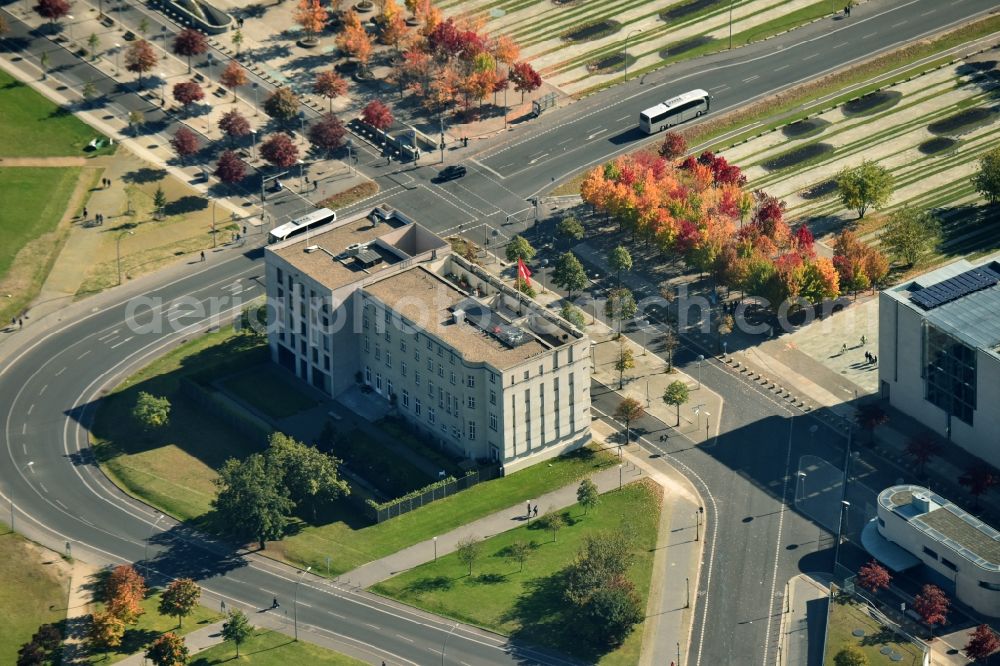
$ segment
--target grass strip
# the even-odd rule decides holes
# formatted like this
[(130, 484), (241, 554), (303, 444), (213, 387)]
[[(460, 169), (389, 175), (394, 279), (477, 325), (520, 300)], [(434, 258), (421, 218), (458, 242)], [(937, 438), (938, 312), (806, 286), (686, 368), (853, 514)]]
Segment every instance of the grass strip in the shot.
[[(313, 666), (363, 666), (367, 663), (304, 641), (296, 641), (284, 634), (267, 630), (259, 630), (254, 633), (252, 637), (240, 646), (238, 663), (254, 666), (287, 666), (292, 663)], [(189, 661), (190, 666), (212, 666), (236, 661), (236, 647), (230, 643), (223, 643), (198, 653)]]

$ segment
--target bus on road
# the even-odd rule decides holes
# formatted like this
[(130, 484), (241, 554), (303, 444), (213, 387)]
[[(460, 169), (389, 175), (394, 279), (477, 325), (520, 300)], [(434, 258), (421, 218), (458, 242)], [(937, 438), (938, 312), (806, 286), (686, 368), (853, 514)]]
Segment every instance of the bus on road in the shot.
[(336, 213), (328, 208), (321, 208), (301, 217), (294, 219), (287, 223), (277, 227), (269, 232), (268, 240), (269, 244), (280, 242), (337, 220)]
[(711, 96), (704, 90), (697, 89), (682, 94), (655, 106), (642, 111), (639, 116), (639, 128), (647, 134), (655, 133), (709, 112)]

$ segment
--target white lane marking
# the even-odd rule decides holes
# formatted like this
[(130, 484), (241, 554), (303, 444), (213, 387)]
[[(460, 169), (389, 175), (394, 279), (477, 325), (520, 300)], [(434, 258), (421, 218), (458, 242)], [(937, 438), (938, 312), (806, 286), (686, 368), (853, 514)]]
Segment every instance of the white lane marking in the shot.
[(27, 455), (26, 443), (22, 443), (22, 450), (25, 456), (26, 455)]
[(26, 415), (30, 416), (31, 415), (35, 405), (33, 402), (29, 407), (26, 413)]
[(91, 350), (87, 350), (77, 357), (77, 360), (79, 360), (83, 358), (89, 354)]
[(759, 75), (754, 75), (743, 80), (743, 83), (748, 83), (757, 79), (760, 78)]
[(788, 472), (791, 464), (792, 446), (792, 440), (795, 423), (795, 415), (789, 418), (789, 431), (786, 449), (786, 458), (784, 470), (784, 478), (780, 500), (781, 506), (777, 534), (775, 541), (774, 560), (772, 575), (772, 582), (769, 600), (768, 613), (768, 618), (766, 626), (763, 665), (768, 666), (769, 662), (770, 635), (772, 622), (774, 615), (772, 611), (775, 600), (775, 595), (784, 519), (788, 507), (787, 500), (787, 493), (789, 477)]
[(112, 349), (114, 349), (130, 341), (135, 336), (130, 336), (110, 347)]
[(110, 332), (102, 336), (97, 338), (97, 339), (101, 341), (105, 341), (106, 339), (117, 335), (119, 329), (115, 329)]
[(784, 65), (774, 69), (775, 72), (780, 71), (786, 69), (790, 67), (790, 65)]
[(49, 492), (46, 487), (43, 483), (39, 482), (39, 486), (43, 492), (47, 493)]
[(804, 61), (812, 59), (816, 57), (818, 57), (819, 53), (814, 53), (803, 57), (802, 60)]
[(297, 604), (304, 607), (312, 608), (313, 606), (303, 601), (298, 601)]
[(329, 614), (340, 619), (346, 619), (346, 616), (336, 613), (332, 611), (328, 611)]
[(39, 394), (40, 396), (44, 394), (47, 388), (48, 384), (46, 384), (39, 390)]
[(935, 12), (937, 10), (935, 9), (931, 9), (931, 10), (921, 13), (920, 16), (926, 16), (931, 14)]
[(835, 49), (840, 48), (849, 44), (849, 42), (842, 42), (834, 46)]
[(547, 156), (548, 154), (549, 153), (544, 153), (539, 156), (529, 161), (529, 164), (534, 164), (543, 157)]
[(622, 117), (615, 120), (614, 122), (619, 122), (633, 118), (633, 116), (631, 115), (627, 115)]
[(26, 434), (26, 421), (23, 425), (22, 423), (22, 429), (21, 434), (24, 435)]
[(68, 507), (60, 500), (59, 499), (55, 499), (55, 502), (62, 507), (62, 508), (67, 510), (68, 512)]
[(725, 89), (729, 87), (727, 84), (724, 84), (720, 85), (709, 88), (709, 91), (717, 91)]
[(557, 143), (557, 145), (562, 145), (569, 142), (570, 142), (574, 140), (573, 136), (562, 141)]
[(374, 624), (370, 623), (366, 623), (367, 625), (368, 626), (372, 628), (377, 630), (381, 630), (382, 629), (378, 626)]
[(909, 21), (906, 20), (902, 20), (902, 21), (895, 23), (890, 26), (892, 28), (896, 28), (905, 24)]
[(608, 130), (605, 128), (599, 128), (588, 135), (586, 140), (591, 140)]
[(404, 636), (400, 634), (396, 633), (395, 635), (399, 638), (407, 641), (413, 643), (414, 639)]
[(56, 375), (54, 376), (60, 376), (66, 369), (66, 367), (64, 367), (54, 374)]
[(872, 32), (861, 37), (861, 39), (867, 39), (872, 37), (876, 35), (878, 33), (876, 32)]

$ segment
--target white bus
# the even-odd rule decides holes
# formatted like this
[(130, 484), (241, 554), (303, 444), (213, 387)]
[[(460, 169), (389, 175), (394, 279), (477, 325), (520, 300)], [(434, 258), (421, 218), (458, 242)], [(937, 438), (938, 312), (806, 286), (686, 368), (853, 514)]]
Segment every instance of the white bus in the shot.
[(680, 95), (641, 112), (639, 116), (639, 126), (641, 130), (648, 134), (654, 133), (707, 113), (710, 107), (710, 96), (705, 90), (697, 89)]
[(279, 242), (306, 232), (317, 227), (336, 221), (336, 212), (326, 208), (321, 208), (275, 228), (269, 232), (268, 244)]

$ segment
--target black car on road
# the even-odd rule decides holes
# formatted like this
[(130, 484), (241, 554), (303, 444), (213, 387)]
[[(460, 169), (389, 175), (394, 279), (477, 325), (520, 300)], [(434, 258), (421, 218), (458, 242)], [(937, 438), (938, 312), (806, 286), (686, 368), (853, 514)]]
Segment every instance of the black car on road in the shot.
[(455, 164), (457, 165), (450, 165), (441, 170), (434, 179), (434, 182), (442, 183), (466, 176), (467, 170), (465, 166)]

